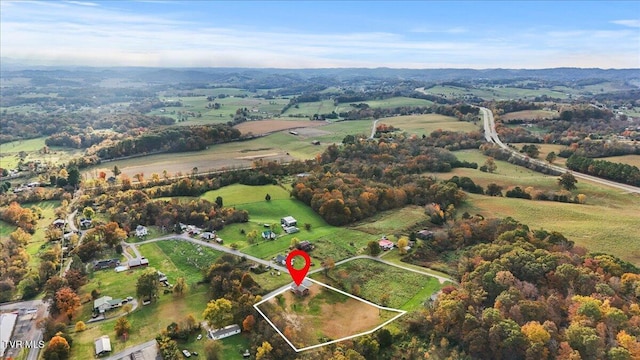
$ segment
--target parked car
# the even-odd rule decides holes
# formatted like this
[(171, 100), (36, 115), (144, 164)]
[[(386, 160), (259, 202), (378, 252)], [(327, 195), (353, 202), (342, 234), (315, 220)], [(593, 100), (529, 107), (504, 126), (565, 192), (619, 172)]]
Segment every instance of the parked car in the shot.
[(201, 340), (202, 338), (202, 334), (200, 334), (197, 336), (197, 340)]
[(183, 355), (187, 358), (191, 357), (191, 353), (187, 350), (185, 349), (183, 350), (182, 351)]

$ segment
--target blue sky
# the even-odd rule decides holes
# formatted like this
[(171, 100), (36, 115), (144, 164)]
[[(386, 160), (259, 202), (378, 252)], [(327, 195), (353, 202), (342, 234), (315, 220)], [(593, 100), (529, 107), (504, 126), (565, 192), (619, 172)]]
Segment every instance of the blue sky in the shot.
[(640, 1), (531, 1), (473, 1), (410, 1), (406, 2), (366, 1), (290, 1), (278, 2), (258, 1), (109, 1), (0, 1), (0, 56), (29, 64), (54, 65), (203, 67), (258, 67), (305, 68), (350, 67), (437, 68), (536, 68), (562, 67), (640, 68)]

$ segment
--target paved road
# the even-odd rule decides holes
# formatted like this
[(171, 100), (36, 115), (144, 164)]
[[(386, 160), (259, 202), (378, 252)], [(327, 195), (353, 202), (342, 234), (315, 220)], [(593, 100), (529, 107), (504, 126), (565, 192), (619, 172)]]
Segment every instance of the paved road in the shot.
[[(495, 121), (491, 110), (480, 106), (480, 108), (484, 121), (485, 139), (489, 142), (496, 144), (502, 148), (511, 152), (513, 156), (528, 160), (529, 162), (563, 173), (569, 171), (569, 170), (556, 165), (549, 164), (540, 160), (530, 158), (509, 147), (500, 140), (497, 133), (495, 125)], [(632, 193), (640, 193), (640, 188), (633, 186), (612, 181), (600, 178), (574, 171), (571, 171), (576, 178), (587, 180), (600, 184), (612, 187)]]
[(288, 273), (288, 270), (284, 267), (275, 264), (270, 261), (258, 258), (227, 247), (216, 243), (212, 243), (192, 238), (185, 234), (172, 234), (135, 243), (128, 243), (134, 250), (138, 254), (136, 247), (139, 245), (160, 241), (174, 239), (178, 239), (190, 242), (202, 246), (211, 248), (215, 250), (231, 254), (236, 256), (240, 256), (252, 261), (268, 266), (270, 266), (275, 269)]

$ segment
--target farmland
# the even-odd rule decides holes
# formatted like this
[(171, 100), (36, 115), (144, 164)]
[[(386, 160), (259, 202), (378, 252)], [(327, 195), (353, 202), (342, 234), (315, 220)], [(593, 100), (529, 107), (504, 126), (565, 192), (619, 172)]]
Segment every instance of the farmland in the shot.
[(507, 113), (500, 116), (500, 119), (504, 121), (519, 120), (526, 120), (530, 121), (539, 120), (553, 119), (558, 117), (559, 115), (558, 111), (544, 110), (525, 110)]
[(479, 130), (479, 126), (472, 123), (460, 121), (455, 118), (447, 116), (435, 114), (428, 114), (424, 115), (413, 115), (385, 118), (379, 119), (379, 124), (393, 125), (403, 131), (420, 134), (428, 134), (435, 130), (470, 132)]
[(442, 285), (435, 278), (405, 270), (368, 259), (356, 259), (334, 267), (326, 276), (322, 272), (314, 274), (312, 277), (335, 287), (341, 288), (352, 294), (380, 305), (407, 310), (413, 310), (420, 307), (430, 296), (438, 291)]
[[(326, 287), (313, 283), (309, 288), (309, 295), (302, 297), (297, 296), (288, 290), (259, 305), (260, 309), (297, 348), (301, 348), (321, 344), (334, 339), (339, 339), (359, 334), (368, 331), (398, 315), (398, 313), (382, 309), (335, 291)], [(359, 321), (352, 321), (355, 317)]]

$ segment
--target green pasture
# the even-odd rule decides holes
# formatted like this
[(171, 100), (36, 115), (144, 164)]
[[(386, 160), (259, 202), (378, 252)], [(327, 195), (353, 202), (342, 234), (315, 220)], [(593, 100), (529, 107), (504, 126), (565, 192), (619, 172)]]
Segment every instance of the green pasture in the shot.
[[(473, 214), (479, 213), (487, 217), (496, 217), (500, 218), (509, 216), (527, 225), (532, 229), (545, 229), (551, 231), (559, 231), (578, 245), (586, 247), (589, 251), (610, 253), (640, 266), (640, 238), (637, 232), (630, 230), (636, 228), (640, 221), (640, 198), (636, 195), (629, 195), (607, 196), (605, 192), (600, 191), (592, 195), (587, 195), (586, 205), (543, 201), (535, 201), (522, 199), (500, 198), (470, 194), (466, 205), (460, 208), (459, 212), (466, 211)], [(592, 194), (599, 189), (594, 185), (590, 191), (583, 191), (588, 194)], [(628, 199), (623, 202), (620, 196)], [(579, 191), (583, 193), (578, 182)]]
[(418, 107), (420, 106), (425, 107), (433, 105), (433, 102), (428, 100), (422, 99), (413, 98), (405, 97), (393, 97), (388, 99), (378, 100), (374, 100), (362, 101), (367, 104), (372, 108), (385, 108), (408, 107)]
[[(357, 259), (337, 266), (329, 272), (329, 277), (324, 276), (323, 272), (315, 273), (312, 277), (336, 287), (340, 282), (350, 293), (354, 293), (354, 286), (359, 285), (360, 293), (356, 295), (377, 304), (405, 310), (413, 310), (419, 308), (431, 295), (439, 290), (442, 286), (437, 279), (431, 277), (367, 259)], [(384, 294), (389, 296), (387, 304), (380, 303)]]
[(139, 250), (142, 255), (149, 259), (150, 265), (167, 275), (170, 283), (174, 284), (177, 278), (181, 277), (185, 278), (186, 283), (191, 287), (203, 278), (203, 273), (220, 257), (221, 253), (208, 247), (198, 245), (188, 242), (180, 240), (165, 240), (152, 243), (143, 244), (139, 246)]
[(201, 195), (202, 198), (212, 202), (219, 196), (223, 198), (224, 206), (229, 207), (247, 203), (266, 202), (265, 197), (268, 193), (271, 197), (271, 201), (287, 199), (290, 197), (289, 192), (278, 185), (246, 186), (248, 185), (234, 184), (221, 188), (221, 189), (209, 191)]
[(417, 223), (426, 219), (425, 211), (423, 207), (417, 206), (407, 206), (403, 208), (390, 210), (378, 213), (367, 219), (351, 225), (350, 228), (369, 234), (378, 236), (385, 235), (394, 235), (388, 231), (402, 233)]

